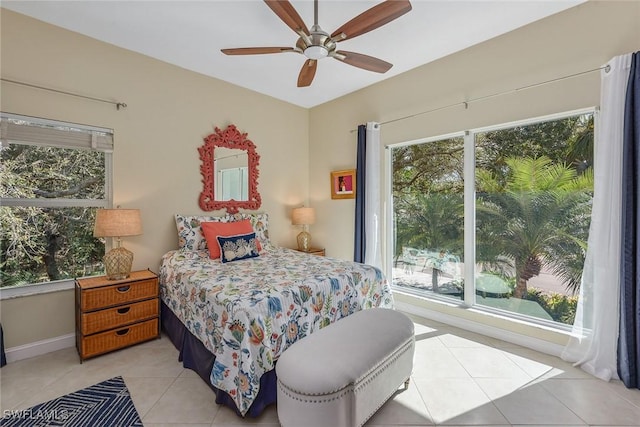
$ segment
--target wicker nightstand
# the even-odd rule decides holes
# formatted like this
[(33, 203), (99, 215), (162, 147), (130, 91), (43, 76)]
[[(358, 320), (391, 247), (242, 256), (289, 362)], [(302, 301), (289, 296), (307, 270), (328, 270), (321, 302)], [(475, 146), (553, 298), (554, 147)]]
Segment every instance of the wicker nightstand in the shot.
[(310, 254), (313, 255), (321, 256), (325, 256), (325, 249), (323, 248), (311, 248), (307, 251), (306, 251), (299, 249), (296, 248), (297, 251)]
[(104, 276), (77, 279), (75, 284), (76, 316), (76, 345), (81, 361), (85, 359), (160, 337), (158, 276), (149, 270), (131, 272), (129, 278), (121, 280), (109, 280)]

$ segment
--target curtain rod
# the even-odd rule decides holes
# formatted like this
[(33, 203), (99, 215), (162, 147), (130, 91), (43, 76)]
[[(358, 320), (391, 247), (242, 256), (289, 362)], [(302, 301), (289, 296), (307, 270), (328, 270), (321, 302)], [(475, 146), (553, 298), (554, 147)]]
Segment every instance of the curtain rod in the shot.
[(127, 107), (127, 104), (122, 102), (113, 101), (105, 99), (83, 95), (66, 91), (54, 89), (33, 84), (18, 81), (5, 78), (1, 78), (0, 80), (10, 83), (16, 84), (29, 87), (48, 91), (77, 97), (91, 100), (115, 105), (117, 110)]
[[(384, 122), (380, 122), (381, 125), (392, 123), (416, 117), (422, 115), (458, 106), (464, 106), (467, 110), (470, 103), (481, 101), (491, 98), (500, 96), (544, 85), (590, 73), (603, 70), (608, 73), (611, 67), (608, 63), (607, 65), (600, 67), (560, 77), (545, 81), (524, 86), (518, 88), (470, 99), (465, 101), (462, 101), (439, 107), (394, 119), (388, 120)], [(357, 132), (357, 129), (353, 129), (349, 132)]]

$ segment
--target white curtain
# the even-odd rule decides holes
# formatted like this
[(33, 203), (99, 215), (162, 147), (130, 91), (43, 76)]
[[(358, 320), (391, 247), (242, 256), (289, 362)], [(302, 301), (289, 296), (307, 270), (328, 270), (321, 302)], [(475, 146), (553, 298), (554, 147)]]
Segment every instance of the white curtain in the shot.
[(381, 187), (381, 161), (380, 124), (373, 122), (367, 122), (366, 127), (366, 175), (365, 180), (366, 184), (365, 193), (365, 234), (366, 238), (365, 245), (365, 258), (364, 263), (382, 269), (381, 244), (381, 199), (380, 195)]
[(600, 111), (597, 117), (594, 153), (594, 194), (591, 224), (576, 317), (571, 338), (562, 355), (563, 359), (574, 363), (592, 375), (605, 380), (617, 377), (617, 346), (619, 323), (619, 302), (621, 247), (621, 198), (622, 176), (622, 151), (625, 95), (631, 61), (631, 54), (614, 57), (601, 72), (601, 90)]

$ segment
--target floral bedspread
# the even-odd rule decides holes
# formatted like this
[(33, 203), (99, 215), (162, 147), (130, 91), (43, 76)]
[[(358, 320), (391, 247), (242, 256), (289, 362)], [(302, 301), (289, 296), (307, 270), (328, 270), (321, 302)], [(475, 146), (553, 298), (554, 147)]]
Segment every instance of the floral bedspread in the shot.
[(211, 260), (207, 251), (174, 250), (164, 255), (160, 271), (160, 290), (162, 300), (186, 326), (216, 357), (210, 379), (213, 386), (226, 392), (233, 398), (239, 411), (245, 415), (258, 393), (262, 374), (274, 368), (274, 362), (289, 345), (319, 329), (364, 308), (393, 306), (391, 290), (381, 271), (371, 266), (298, 252), (290, 249), (269, 246), (262, 251), (259, 257), (222, 264), (219, 259)]

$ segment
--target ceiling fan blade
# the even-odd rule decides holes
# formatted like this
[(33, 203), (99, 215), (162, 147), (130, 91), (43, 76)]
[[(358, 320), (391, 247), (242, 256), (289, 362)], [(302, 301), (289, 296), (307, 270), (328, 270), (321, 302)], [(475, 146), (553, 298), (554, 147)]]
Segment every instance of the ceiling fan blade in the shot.
[(392, 64), (377, 58), (362, 54), (345, 51), (337, 51), (335, 58), (343, 62), (356, 67), (379, 73), (385, 73), (393, 66)]
[(305, 87), (310, 86), (314, 78), (316, 72), (317, 66), (317, 60), (309, 59), (304, 63), (299, 75), (297, 85), (299, 87)]
[(295, 32), (299, 34), (300, 31), (309, 36), (309, 31), (304, 22), (290, 2), (286, 0), (264, 0), (265, 2), (280, 19)]
[(331, 34), (331, 38), (337, 41), (341, 41), (355, 37), (373, 30), (397, 18), (410, 11), (412, 8), (410, 1), (406, 0), (386, 0), (357, 16), (342, 26)]
[(296, 49), (289, 47), (248, 47), (244, 48), (237, 48), (221, 49), (221, 52), (227, 55), (243, 55), (266, 54), (280, 53), (285, 52), (293, 51)]

